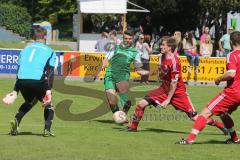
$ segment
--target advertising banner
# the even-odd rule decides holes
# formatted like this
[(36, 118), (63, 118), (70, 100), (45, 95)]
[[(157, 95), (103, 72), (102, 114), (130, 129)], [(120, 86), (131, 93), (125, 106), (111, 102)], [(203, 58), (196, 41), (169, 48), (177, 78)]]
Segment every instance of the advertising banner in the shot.
[(76, 52), (65, 52), (64, 55), (64, 59), (63, 63), (64, 61), (63, 68), (63, 75), (66, 76), (80, 76), (80, 53)]
[(0, 50), (0, 73), (9, 74), (16, 74), (18, 69), (18, 59), (19, 61), (20, 50)]

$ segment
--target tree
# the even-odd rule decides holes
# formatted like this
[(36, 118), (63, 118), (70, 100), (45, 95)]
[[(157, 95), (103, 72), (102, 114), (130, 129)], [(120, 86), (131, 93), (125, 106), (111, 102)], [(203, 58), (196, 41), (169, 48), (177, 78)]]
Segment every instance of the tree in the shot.
[(36, 7), (36, 11), (35, 20), (46, 20), (50, 21), (53, 25), (57, 23), (59, 19), (62, 19), (67, 20), (72, 19), (72, 15), (77, 11), (77, 7), (76, 0), (38, 0)]

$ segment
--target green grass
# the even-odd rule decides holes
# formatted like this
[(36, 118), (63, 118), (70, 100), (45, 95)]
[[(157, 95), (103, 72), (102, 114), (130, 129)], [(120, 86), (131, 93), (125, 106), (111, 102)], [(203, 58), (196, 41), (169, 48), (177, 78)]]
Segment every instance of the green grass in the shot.
[[(26, 45), (26, 43), (22, 42), (6, 42), (0, 41), (0, 48), (4, 48), (19, 49), (23, 49)], [(71, 51), (71, 49), (66, 45), (49, 45), (52, 49), (57, 50)]]
[[(11, 106), (6, 106), (1, 103), (0, 120), (0, 160), (14, 160), (18, 159), (31, 160), (68, 160), (88, 160), (99, 159), (97, 160), (140, 159), (158, 160), (160, 159), (179, 160), (192, 159), (196, 160), (200, 159), (205, 160), (217, 159), (218, 160), (235, 159), (239, 159), (238, 145), (226, 145), (222, 142), (227, 138), (219, 130), (213, 127), (206, 127), (204, 131), (200, 134), (197, 140), (197, 144), (186, 146), (176, 145), (173, 143), (181, 138), (186, 137), (193, 123), (182, 113), (177, 112), (171, 107), (165, 110), (147, 109), (143, 120), (140, 124), (139, 132), (135, 133), (130, 133), (120, 132), (119, 129), (124, 127), (111, 123), (111, 118), (112, 114), (110, 112), (97, 118), (87, 121), (65, 121), (55, 116), (53, 127), (56, 137), (45, 138), (41, 136), (43, 129), (43, 109), (40, 104), (34, 107), (24, 118), (21, 124), (21, 135), (14, 137), (7, 135), (9, 131), (9, 123), (17, 111), (19, 106), (23, 102), (20, 95), (15, 104)], [(72, 113), (76, 114), (88, 111), (94, 108), (105, 99), (104, 93), (98, 91), (103, 91), (103, 86), (101, 82), (93, 83), (87, 83), (75, 81), (68, 81), (67, 84), (75, 85), (75, 88), (80, 92), (79, 86), (92, 88), (96, 90), (96, 94), (104, 96), (99, 99), (83, 96), (65, 94), (55, 91), (54, 94), (54, 105), (64, 99), (73, 99), (73, 105), (69, 108)], [(188, 88), (189, 93), (193, 103), (199, 112), (209, 100), (223, 88), (215, 87), (201, 87), (193, 86)], [(5, 79), (0, 79), (0, 84), (1, 88), (0, 93), (1, 97), (11, 90), (15, 80)], [(146, 90), (153, 88), (154, 86), (150, 85), (148, 86), (137, 86), (131, 89), (131, 94), (141, 92), (143, 95)], [(239, 111), (233, 113), (236, 128), (240, 128), (240, 122)], [(66, 86), (61, 89), (61, 92), (68, 91)], [(129, 115), (133, 113), (132, 108)], [(140, 98), (145, 95), (136, 98)]]

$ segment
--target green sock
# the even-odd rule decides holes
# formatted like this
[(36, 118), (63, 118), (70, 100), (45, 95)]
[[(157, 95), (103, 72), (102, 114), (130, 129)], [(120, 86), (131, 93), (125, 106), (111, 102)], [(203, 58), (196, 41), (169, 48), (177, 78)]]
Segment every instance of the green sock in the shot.
[(119, 93), (119, 105), (122, 109), (123, 108), (128, 99), (128, 93)]

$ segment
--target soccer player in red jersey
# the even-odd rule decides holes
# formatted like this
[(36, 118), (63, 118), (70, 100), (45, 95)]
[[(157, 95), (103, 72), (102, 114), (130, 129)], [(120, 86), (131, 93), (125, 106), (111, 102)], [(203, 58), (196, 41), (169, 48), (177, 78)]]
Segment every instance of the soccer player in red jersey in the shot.
[(240, 142), (240, 141), (234, 128), (234, 123), (230, 115), (234, 111), (236, 110), (238, 105), (240, 105), (240, 31), (236, 31), (230, 34), (230, 40), (233, 51), (227, 55), (227, 63), (226, 67), (227, 71), (224, 75), (216, 78), (214, 83), (218, 86), (220, 82), (225, 81), (228, 83), (224, 90), (212, 99), (208, 103), (201, 113), (198, 117), (193, 126), (191, 132), (186, 139), (183, 139), (175, 143), (178, 144), (191, 144), (195, 141), (197, 134), (203, 130), (206, 125), (207, 120), (213, 115), (220, 116), (225, 126), (228, 130), (231, 138), (224, 142), (228, 144), (231, 143), (235, 144)]
[[(161, 46), (161, 52), (159, 60), (159, 77), (162, 81), (162, 85), (158, 88), (149, 92), (143, 99), (139, 101), (134, 114), (130, 127), (127, 128), (127, 131), (137, 131), (138, 124), (142, 117), (144, 113), (145, 107), (151, 105), (156, 106), (160, 106), (166, 109), (169, 104), (174, 105), (175, 109), (180, 110), (186, 113), (190, 119), (194, 121), (197, 119), (198, 115), (195, 109), (192, 105), (187, 93), (185, 85), (182, 79), (181, 70), (181, 65), (179, 60), (175, 54), (174, 56), (174, 51), (176, 47), (176, 42), (174, 38), (165, 36), (163, 39)], [(209, 125), (215, 126), (224, 131), (224, 127), (222, 123), (216, 121), (210, 118), (206, 120)]]

